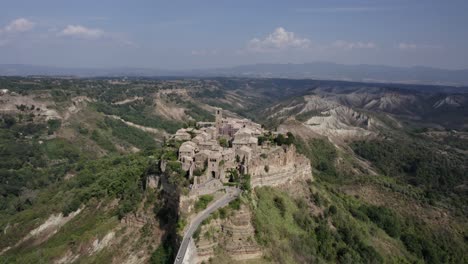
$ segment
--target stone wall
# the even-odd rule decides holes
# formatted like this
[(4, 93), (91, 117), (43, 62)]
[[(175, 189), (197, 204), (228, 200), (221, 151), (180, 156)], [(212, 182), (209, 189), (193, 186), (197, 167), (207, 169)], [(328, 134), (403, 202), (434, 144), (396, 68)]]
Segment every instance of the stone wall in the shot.
[(197, 196), (215, 193), (215, 192), (219, 190), (224, 189), (224, 187), (221, 181), (217, 179), (212, 179), (208, 181), (207, 181), (202, 184), (193, 186), (189, 193), (189, 196)]
[(290, 146), (288, 147), (273, 147), (268, 149), (264, 149), (262, 155), (257, 156), (249, 162), (248, 168), (248, 172), (251, 176), (251, 181), (252, 187), (261, 186), (274, 186), (284, 184), (291, 181), (303, 179), (312, 178), (312, 172), (310, 162), (306, 157), (296, 152), (295, 146)]
[(198, 255), (197, 254), (197, 250), (194, 242), (193, 239), (191, 239), (188, 246), (185, 256), (182, 263), (185, 264), (197, 264)]

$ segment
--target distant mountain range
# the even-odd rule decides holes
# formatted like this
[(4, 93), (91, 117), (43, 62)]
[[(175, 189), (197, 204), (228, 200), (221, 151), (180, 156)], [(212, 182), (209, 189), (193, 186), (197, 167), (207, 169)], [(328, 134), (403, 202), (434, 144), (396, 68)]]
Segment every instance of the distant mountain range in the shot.
[(186, 70), (182, 71), (158, 69), (122, 67), (123, 68), (67, 68), (19, 64), (0, 64), (0, 75), (5, 76), (27, 76), (32, 75), (93, 77), (104, 76), (134, 76), (155, 77), (159, 76), (178, 77), (184, 76), (199, 77), (252, 77), (275, 78), (314, 79), (339, 80), (347, 81), (368, 82), (384, 82), (419, 84), (451, 85), (458, 86), (464, 86), (468, 85), (468, 70), (450, 70), (418, 66), (414, 67), (399, 67), (375, 65), (348, 65), (325, 62), (312, 62), (314, 63), (296, 64), (258, 64), (219, 68)]

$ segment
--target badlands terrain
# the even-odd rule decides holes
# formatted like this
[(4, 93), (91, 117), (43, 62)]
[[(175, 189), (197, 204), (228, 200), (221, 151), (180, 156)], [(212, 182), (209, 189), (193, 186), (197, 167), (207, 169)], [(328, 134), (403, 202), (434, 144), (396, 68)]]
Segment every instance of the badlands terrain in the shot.
[[(468, 232), (468, 88), (461, 87), (251, 78), (185, 78), (169, 79), (135, 78), (90, 78), (0, 77), (0, 263), (174, 263), (184, 237), (195, 219), (232, 190), (237, 190), (235, 199), (206, 215), (191, 237), (191, 263), (466, 263)], [(182, 141), (173, 137), (183, 127), (191, 139), (198, 122), (216, 122), (215, 112), (221, 107), (226, 118), (252, 121), (268, 134), (256, 135), (258, 140), (253, 148), (262, 147), (289, 151), (311, 163), (307, 175), (273, 184), (251, 184), (249, 171), (220, 169), (225, 178), (216, 192), (193, 195), (193, 186), (204, 177), (203, 171), (188, 172), (179, 154)], [(260, 162), (271, 158), (258, 151), (259, 172), (268, 179), (278, 167)], [(228, 149), (235, 138), (215, 138), (214, 143)], [(241, 168), (246, 162), (233, 156), (231, 169)], [(291, 170), (297, 167), (295, 163), (287, 163)], [(226, 161), (215, 161), (222, 168)]]

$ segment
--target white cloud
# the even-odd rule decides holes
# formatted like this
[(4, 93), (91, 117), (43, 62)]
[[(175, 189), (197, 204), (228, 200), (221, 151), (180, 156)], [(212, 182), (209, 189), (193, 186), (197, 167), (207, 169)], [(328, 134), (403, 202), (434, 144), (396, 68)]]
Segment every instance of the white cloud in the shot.
[[(78, 25), (67, 25), (64, 29), (57, 33), (58, 36), (63, 36), (82, 39), (92, 40), (107, 41), (112, 42), (122, 47), (127, 47), (136, 48), (139, 46), (127, 38), (126, 34), (115, 32), (107, 32), (101, 29), (97, 28), (89, 28), (84, 26)], [(53, 28), (48, 30), (51, 32), (57, 31)]]
[(19, 18), (10, 22), (4, 29), (5, 32), (23, 32), (31, 30), (34, 26), (36, 24), (32, 22), (27, 19), (23, 18)]
[(15, 33), (24, 32), (32, 30), (35, 24), (29, 20), (24, 18), (17, 18), (5, 26), (4, 27), (0, 27), (0, 47), (9, 45), (17, 36), (15, 36)]
[(435, 45), (419, 44), (412, 43), (406, 42), (402, 42), (397, 45), (397, 48), (403, 51), (416, 50), (431, 50), (440, 49), (443, 47)]
[(416, 44), (412, 43), (399, 43), (398, 46), (398, 48), (402, 50), (415, 49), (418, 47)]
[(95, 39), (103, 36), (104, 35), (104, 31), (97, 29), (87, 28), (83, 26), (79, 25), (68, 25), (67, 27), (63, 29), (60, 33), (60, 35), (67, 36), (82, 38), (91, 39)]
[(292, 48), (307, 48), (310, 44), (310, 40), (306, 38), (300, 38), (296, 37), (294, 32), (287, 32), (283, 27), (278, 27), (273, 32), (263, 39), (255, 38), (250, 40), (248, 44), (248, 50), (256, 52), (272, 52)]
[(362, 41), (356, 42), (350, 42), (342, 40), (338, 40), (332, 43), (332, 47), (348, 50), (357, 49), (374, 49), (378, 46), (375, 43), (371, 42), (360, 42)]

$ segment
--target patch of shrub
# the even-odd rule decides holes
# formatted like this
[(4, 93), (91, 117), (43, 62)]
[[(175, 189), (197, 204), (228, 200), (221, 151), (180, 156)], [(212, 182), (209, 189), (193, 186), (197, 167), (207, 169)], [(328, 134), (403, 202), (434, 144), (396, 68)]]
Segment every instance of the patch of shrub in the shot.
[(48, 127), (48, 134), (50, 135), (57, 131), (61, 126), (61, 120), (57, 119), (51, 119), (47, 121)]
[(211, 201), (213, 201), (214, 197), (211, 195), (201, 195), (197, 201), (194, 206), (196, 211), (200, 211), (204, 210)]
[(401, 221), (399, 217), (395, 213), (389, 209), (384, 207), (369, 205), (371, 206), (362, 206), (358, 209), (365, 213), (370, 220), (376, 224), (381, 228), (389, 235), (396, 238), (400, 237), (401, 229)]

